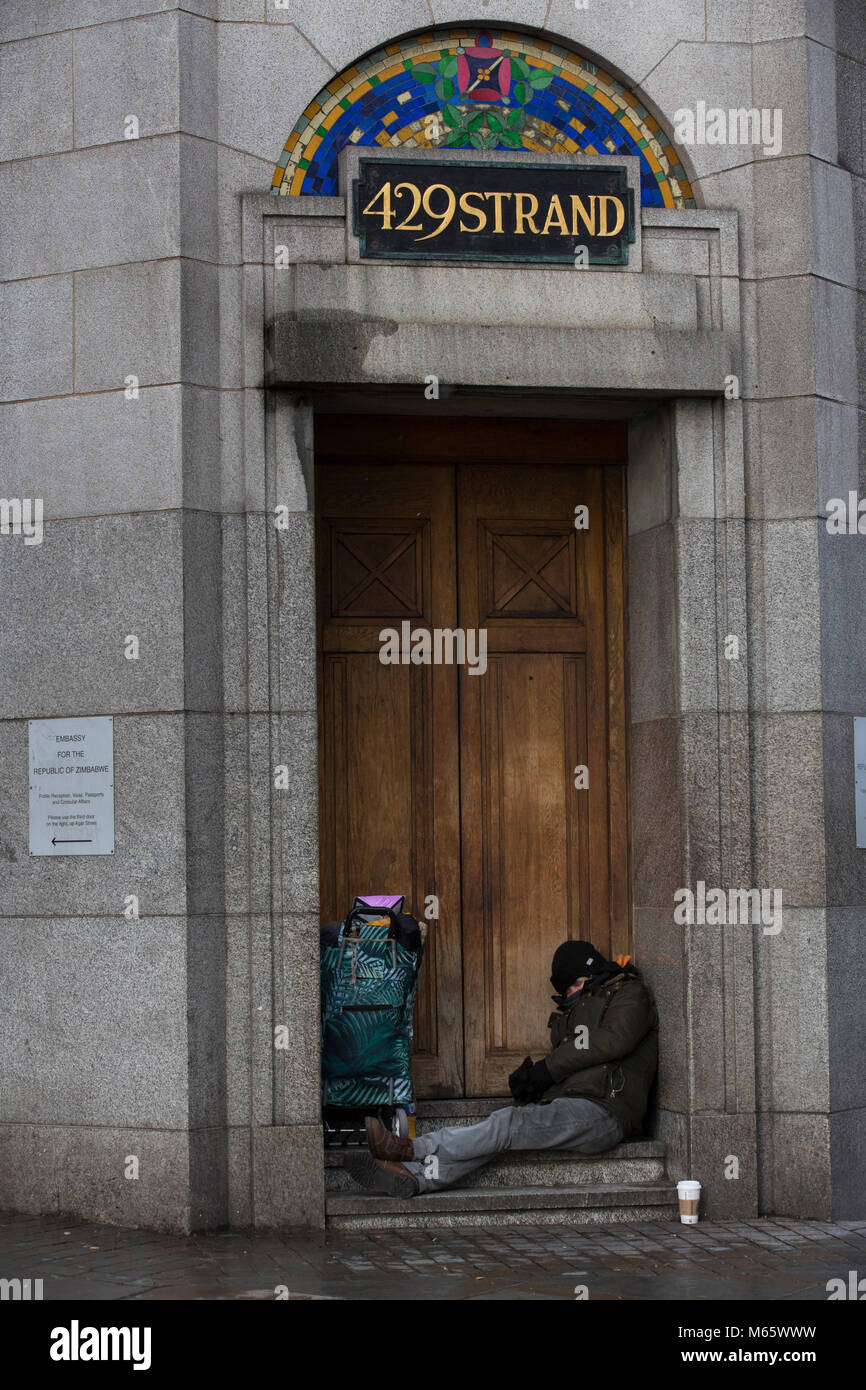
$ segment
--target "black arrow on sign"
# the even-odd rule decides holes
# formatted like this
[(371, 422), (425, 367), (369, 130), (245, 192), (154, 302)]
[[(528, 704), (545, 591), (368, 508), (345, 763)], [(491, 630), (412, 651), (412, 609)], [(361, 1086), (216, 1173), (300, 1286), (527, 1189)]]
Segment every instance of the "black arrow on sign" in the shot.
[(89, 839), (70, 839), (68, 840), (64, 839), (58, 840), (55, 836), (51, 842), (54, 846), (58, 843), (88, 843), (93, 842)]

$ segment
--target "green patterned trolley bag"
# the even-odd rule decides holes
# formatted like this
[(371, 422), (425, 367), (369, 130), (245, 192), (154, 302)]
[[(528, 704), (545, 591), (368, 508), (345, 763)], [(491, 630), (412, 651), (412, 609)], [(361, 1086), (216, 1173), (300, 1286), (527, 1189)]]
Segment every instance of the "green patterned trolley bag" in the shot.
[(322, 1016), (322, 1080), (326, 1131), (334, 1126), (334, 1111), (354, 1112), (354, 1121), (362, 1127), (364, 1114), (377, 1114), (390, 1123), (396, 1110), (414, 1111), (409, 1054), (413, 1034), (412, 1013), (423, 949), (422, 932), (416, 919), (403, 911), (403, 896), (356, 897), (346, 920), (321, 928), (320, 943)]

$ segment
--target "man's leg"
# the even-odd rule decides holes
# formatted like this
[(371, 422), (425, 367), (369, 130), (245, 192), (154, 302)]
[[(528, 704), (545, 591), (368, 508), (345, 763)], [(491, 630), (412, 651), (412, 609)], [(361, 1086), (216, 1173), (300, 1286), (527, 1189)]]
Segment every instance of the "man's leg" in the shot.
[(582, 1098), (560, 1098), (545, 1105), (510, 1106), (496, 1111), (475, 1126), (449, 1127), (421, 1136), (413, 1142), (414, 1158), (403, 1165), (419, 1180), (419, 1192), (439, 1191), (454, 1184), (499, 1153), (503, 1151), (562, 1148), (584, 1153), (601, 1152), (616, 1145), (622, 1139), (622, 1129), (618, 1121), (600, 1106)]

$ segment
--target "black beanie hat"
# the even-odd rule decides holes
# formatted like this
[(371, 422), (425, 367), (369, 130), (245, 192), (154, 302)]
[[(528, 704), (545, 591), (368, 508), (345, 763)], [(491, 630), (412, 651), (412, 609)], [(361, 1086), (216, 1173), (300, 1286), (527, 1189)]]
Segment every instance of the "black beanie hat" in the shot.
[(605, 959), (589, 941), (566, 941), (559, 946), (554, 954), (552, 964), (551, 983), (561, 996), (577, 978), (598, 973), (599, 967), (607, 963)]

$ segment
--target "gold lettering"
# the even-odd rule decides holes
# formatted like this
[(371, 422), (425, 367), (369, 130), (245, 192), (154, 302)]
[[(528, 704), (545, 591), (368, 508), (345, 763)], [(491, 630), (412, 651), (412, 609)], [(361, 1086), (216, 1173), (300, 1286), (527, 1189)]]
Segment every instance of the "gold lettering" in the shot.
[(558, 195), (552, 195), (545, 224), (542, 230), (543, 234), (547, 234), (554, 223), (559, 229), (560, 235), (568, 235), (569, 231), (564, 212)]
[(501, 234), (504, 230), (502, 224), (502, 200), (514, 196), (509, 192), (486, 192), (483, 197), (494, 200), (495, 212), (495, 218), (493, 230), (494, 234)]
[(572, 211), (572, 235), (580, 235), (579, 220), (583, 221), (590, 236), (595, 236), (596, 210), (595, 206), (597, 195), (590, 195), (589, 200), (591, 213), (587, 214), (583, 199), (577, 195), (571, 195)]
[[(535, 195), (524, 193), (515, 193), (515, 203), (516, 235), (525, 235), (523, 223), (527, 222), (532, 232), (538, 236), (538, 229), (533, 220), (538, 210), (538, 200)], [(530, 211), (526, 214), (523, 210), (523, 201), (528, 201), (531, 205)]]
[(474, 191), (467, 191), (461, 195), (459, 204), (461, 212), (468, 213), (479, 221), (476, 227), (467, 226), (462, 219), (459, 224), (460, 230), (472, 233), (483, 231), (487, 224), (486, 212), (482, 209), (470, 205), (467, 199), (484, 197), (482, 193)]
[[(622, 200), (611, 195), (602, 195), (599, 199), (600, 208), (599, 229), (599, 235), (603, 237), (616, 235), (623, 227), (625, 219), (625, 210)], [(615, 203), (617, 210), (617, 221), (615, 226), (609, 231), (607, 225), (607, 203)]]

